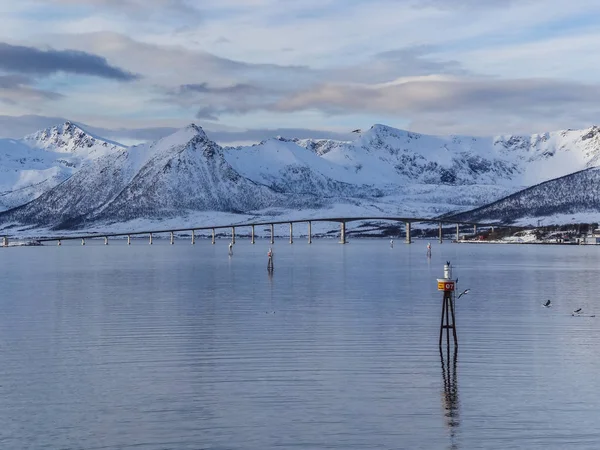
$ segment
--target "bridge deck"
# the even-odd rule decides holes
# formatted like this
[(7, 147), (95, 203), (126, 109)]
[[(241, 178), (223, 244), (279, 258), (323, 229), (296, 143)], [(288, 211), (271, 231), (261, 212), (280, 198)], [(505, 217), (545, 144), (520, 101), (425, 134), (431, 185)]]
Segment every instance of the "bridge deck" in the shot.
[[(229, 229), (233, 227), (238, 228), (287, 224), (315, 222), (329, 222), (344, 223), (360, 221), (386, 221), (410, 223), (423, 223), (461, 225), (466, 226), (497, 227), (503, 226), (496, 223), (486, 223), (455, 221), (450, 219), (436, 218), (400, 217), (395, 217), (376, 216), (372, 217), (339, 217), (270, 221), (235, 223), (223, 225), (178, 228), (110, 233), (100, 233), (43, 237), (35, 240), (39, 242), (47, 242), (51, 241), (102, 238), (147, 235), (152, 234), (175, 233), (197, 231)], [(510, 226), (516, 229), (528, 227)]]

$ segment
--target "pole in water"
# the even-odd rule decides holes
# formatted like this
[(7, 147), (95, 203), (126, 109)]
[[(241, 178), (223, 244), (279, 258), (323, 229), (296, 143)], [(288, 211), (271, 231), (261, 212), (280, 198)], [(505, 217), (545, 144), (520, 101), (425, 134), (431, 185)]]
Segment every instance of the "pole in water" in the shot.
[(393, 248), (394, 246), (394, 241), (393, 237), (390, 241), (390, 247)]
[(438, 287), (438, 291), (443, 291), (443, 296), (441, 322), (440, 328), (439, 343), (440, 349), (442, 346), (444, 335), (444, 330), (446, 330), (446, 338), (448, 348), (450, 345), (450, 330), (452, 330), (452, 337), (454, 341), (454, 346), (458, 347), (455, 316), (454, 299), (455, 286), (456, 282), (452, 277), (452, 267), (449, 261), (444, 266), (444, 278), (440, 279), (437, 279)]
[(274, 270), (273, 257), (273, 251), (271, 247), (269, 247), (268, 254), (267, 253), (268, 259), (267, 271), (272, 272)]
[(427, 246), (427, 257), (431, 258), (431, 243), (428, 243)]
[(230, 242), (228, 248), (228, 252), (229, 256), (232, 256), (233, 254), (233, 242)]

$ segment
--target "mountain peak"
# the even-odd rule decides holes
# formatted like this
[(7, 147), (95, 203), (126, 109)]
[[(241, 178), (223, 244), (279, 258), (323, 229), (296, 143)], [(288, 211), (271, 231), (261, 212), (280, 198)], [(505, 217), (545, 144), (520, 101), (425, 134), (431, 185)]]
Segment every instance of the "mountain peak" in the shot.
[(98, 147), (109, 148), (125, 148), (120, 144), (100, 138), (93, 135), (71, 121), (66, 121), (64, 123), (44, 129), (24, 137), (23, 141), (29, 145), (37, 148), (64, 153), (70, 153), (85, 149), (91, 150)]
[(205, 132), (204, 131), (201, 126), (199, 126), (194, 123), (191, 123), (185, 127), (184, 130), (188, 132), (191, 132), (197, 135), (199, 135), (203, 137), (207, 137)]

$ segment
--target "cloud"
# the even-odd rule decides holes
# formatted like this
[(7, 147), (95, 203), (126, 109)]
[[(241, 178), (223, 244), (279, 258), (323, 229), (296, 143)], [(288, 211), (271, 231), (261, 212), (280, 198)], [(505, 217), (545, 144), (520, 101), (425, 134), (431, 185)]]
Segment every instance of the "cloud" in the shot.
[(25, 76), (21, 75), (0, 75), (0, 89), (13, 89), (31, 83), (31, 79)]
[(178, 94), (186, 95), (190, 93), (215, 94), (222, 94), (226, 95), (235, 94), (255, 94), (261, 91), (258, 87), (250, 85), (251, 84), (237, 83), (232, 85), (220, 87), (209, 86), (205, 81), (204, 83), (186, 84), (180, 86)]
[(197, 17), (201, 12), (184, 0), (36, 0), (41, 4), (45, 5), (49, 3), (60, 6), (64, 5), (68, 6), (73, 5), (80, 7), (84, 5), (98, 11), (104, 12), (108, 11), (123, 12), (127, 14), (139, 16), (140, 14), (145, 16), (152, 15), (176, 14), (180, 16), (190, 16)]
[(5, 71), (37, 75), (49, 75), (60, 72), (94, 76), (121, 81), (132, 81), (140, 77), (115, 66), (109, 65), (106, 59), (100, 56), (81, 51), (69, 50), (40, 50), (34, 47), (18, 46), (0, 42), (0, 69)]
[(459, 110), (482, 111), (499, 108), (515, 110), (534, 110), (551, 106), (562, 106), (586, 103), (591, 105), (600, 101), (600, 86), (556, 81), (549, 79), (514, 79), (510, 80), (462, 78), (437, 76), (403, 78), (391, 83), (375, 85), (353, 84), (325, 84), (294, 95), (278, 103), (277, 109), (283, 111), (293, 111), (309, 109), (320, 109), (330, 113), (341, 114), (357, 111), (368, 111), (378, 113), (406, 114), (433, 111), (441, 111), (450, 112)]
[(434, 47), (422, 45), (410, 46), (378, 53), (367, 59), (349, 66), (328, 70), (326, 75), (329, 80), (339, 82), (353, 82), (373, 84), (387, 82), (401, 77), (405, 77), (438, 74), (464, 75), (469, 74), (458, 61), (438, 58), (434, 59), (430, 55), (435, 51)]
[(15, 74), (17, 75), (0, 75), (0, 101), (10, 105), (14, 105), (29, 101), (38, 102), (38, 101), (53, 100), (59, 99), (63, 96), (58, 93), (46, 90), (36, 89), (30, 86), (33, 82), (33, 80), (26, 76)]
[(442, 76), (410, 77), (378, 85), (350, 84), (325, 84), (293, 95), (274, 105), (275, 110), (290, 113), (308, 110), (318, 110), (333, 115), (367, 114), (400, 118), (410, 121), (413, 128), (425, 132), (481, 134), (495, 134), (499, 132), (516, 132), (549, 131), (549, 123), (557, 129), (590, 125), (590, 119), (600, 115), (600, 85), (543, 79), (497, 79)]
[(197, 112), (195, 116), (198, 119), (203, 119), (211, 121), (217, 121), (219, 120), (218, 115), (218, 110), (214, 107), (210, 105), (209, 106), (201, 107)]

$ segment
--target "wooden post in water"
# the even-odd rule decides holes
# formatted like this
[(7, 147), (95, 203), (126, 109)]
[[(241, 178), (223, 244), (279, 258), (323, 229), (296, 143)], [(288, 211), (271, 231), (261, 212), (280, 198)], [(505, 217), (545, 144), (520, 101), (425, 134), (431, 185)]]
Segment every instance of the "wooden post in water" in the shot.
[(270, 247), (268, 251), (268, 261), (267, 268), (268, 272), (272, 272), (274, 270), (273, 255), (273, 251), (271, 247)]
[(81, 245), (84, 246), (85, 246), (85, 238), (82, 238), (81, 241)]
[(438, 229), (439, 241), (440, 244), (443, 243), (443, 231), (442, 224), (440, 221)]
[(308, 221), (308, 244), (311, 244), (312, 242), (312, 225), (311, 221)]
[(251, 244), (255, 244), (255, 225), (252, 225), (251, 228)]
[(231, 227), (232, 237), (232, 244), (235, 244), (235, 227)]
[(340, 243), (342, 244), (346, 244), (346, 223), (342, 221), (340, 224), (341, 228), (340, 233)]
[(215, 230), (216, 229), (212, 228), (212, 243), (214, 246), (215, 242)]
[(412, 243), (411, 236), (411, 222), (407, 222), (405, 223), (406, 233), (406, 238), (405, 242), (408, 244), (410, 244)]
[(191, 244), (194, 245), (195, 243), (195, 230), (192, 229), (191, 232)]
[(152, 245), (153, 243), (153, 236), (151, 232), (149, 235), (149, 245)]
[(289, 225), (290, 227), (290, 236), (289, 243), (292, 244), (293, 244), (293, 224), (291, 221)]
[(270, 224), (270, 243), (271, 245), (274, 244), (274, 224)]
[(131, 237), (129, 234), (127, 237), (127, 245), (131, 245)]
[(104, 245), (108, 245), (108, 238), (106, 235), (104, 238)]
[(454, 301), (455, 282), (452, 278), (452, 267), (449, 261), (444, 266), (444, 278), (437, 280), (439, 291), (443, 291), (443, 296), (439, 343), (441, 349), (444, 336), (444, 330), (446, 330), (445, 336), (446, 334), (447, 345), (450, 346), (450, 330), (452, 330), (452, 337), (454, 341), (454, 346), (458, 348), (458, 342), (456, 328)]
[(170, 232), (170, 244), (173, 245), (174, 243), (174, 233), (172, 232)]

